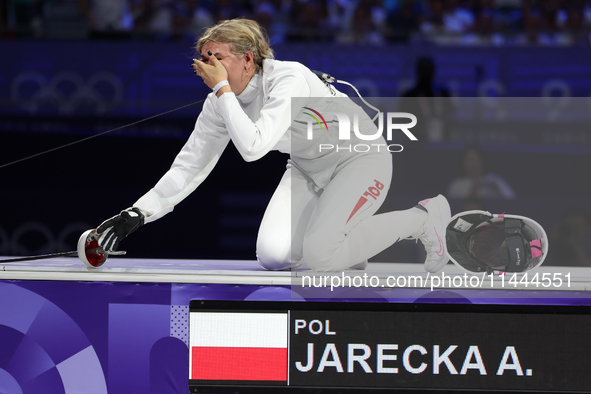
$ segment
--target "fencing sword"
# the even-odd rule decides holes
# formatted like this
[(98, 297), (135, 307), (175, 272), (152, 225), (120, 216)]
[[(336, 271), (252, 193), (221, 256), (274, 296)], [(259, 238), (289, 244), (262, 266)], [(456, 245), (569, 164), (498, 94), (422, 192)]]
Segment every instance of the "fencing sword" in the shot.
[(47, 259), (61, 257), (77, 257), (89, 268), (98, 268), (106, 262), (109, 255), (125, 255), (126, 251), (105, 251), (102, 247), (98, 245), (98, 241), (100, 234), (97, 233), (95, 228), (84, 232), (80, 237), (77, 244), (77, 251), (72, 251), (46, 254), (0, 260), (0, 265), (35, 260)]

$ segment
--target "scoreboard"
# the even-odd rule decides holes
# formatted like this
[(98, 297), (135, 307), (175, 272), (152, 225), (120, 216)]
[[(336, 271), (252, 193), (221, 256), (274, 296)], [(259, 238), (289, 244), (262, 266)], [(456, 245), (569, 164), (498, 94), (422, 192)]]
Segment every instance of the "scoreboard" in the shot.
[(315, 389), (331, 390), (422, 389), (528, 391), (591, 392), (591, 364), (588, 360), (591, 353), (591, 314), (588, 308), (573, 307), (368, 303), (322, 302), (192, 301), (190, 307), (190, 337), (189, 384), (192, 392), (224, 392), (223, 388), (252, 388), (256, 393), (267, 387), (270, 392)]

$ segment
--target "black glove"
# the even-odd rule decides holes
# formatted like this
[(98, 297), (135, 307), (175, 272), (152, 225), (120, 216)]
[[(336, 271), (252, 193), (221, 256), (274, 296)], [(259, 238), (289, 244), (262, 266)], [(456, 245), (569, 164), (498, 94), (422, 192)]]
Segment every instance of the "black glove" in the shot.
[(98, 241), (99, 246), (103, 248), (106, 251), (116, 251), (121, 240), (123, 239), (136, 230), (142, 225), (144, 224), (144, 216), (140, 210), (136, 207), (121, 211), (121, 213), (103, 222), (97, 229), (97, 233), (101, 234)]

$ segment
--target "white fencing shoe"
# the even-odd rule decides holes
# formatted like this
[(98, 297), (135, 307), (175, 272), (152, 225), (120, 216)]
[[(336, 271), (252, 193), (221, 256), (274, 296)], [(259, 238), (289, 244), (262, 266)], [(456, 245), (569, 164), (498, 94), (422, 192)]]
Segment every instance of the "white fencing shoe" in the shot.
[(424, 245), (427, 255), (424, 264), (425, 270), (432, 273), (437, 272), (443, 268), (448, 263), (449, 259), (446, 255), (446, 242), (445, 237), (446, 231), (446, 227), (451, 218), (451, 212), (449, 204), (446, 197), (439, 195), (433, 198), (424, 200), (419, 202), (420, 206), (427, 211), (428, 217), (423, 226), (422, 233), (416, 235), (412, 238), (418, 238)]

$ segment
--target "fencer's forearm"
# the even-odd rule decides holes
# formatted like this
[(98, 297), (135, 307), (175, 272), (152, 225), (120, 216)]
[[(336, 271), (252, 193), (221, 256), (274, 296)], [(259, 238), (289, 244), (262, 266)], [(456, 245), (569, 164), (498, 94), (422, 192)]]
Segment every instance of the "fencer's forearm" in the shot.
[(145, 213), (146, 218), (145, 223), (155, 221), (173, 210), (174, 206), (180, 202), (195, 190), (209, 175), (217, 163), (230, 139), (223, 126), (216, 121), (216, 114), (209, 98), (205, 103), (202, 111), (196, 122), (193, 132), (175, 159), (170, 169), (151, 190), (139, 199), (134, 205)]
[(275, 143), (272, 133), (265, 134), (264, 130), (260, 130), (254, 122), (249, 118), (241, 107), (234, 93), (230, 92), (226, 92), (217, 99), (216, 105), (216, 109), (223, 119), (227, 130), (234, 144), (239, 152), (246, 161), (253, 161), (262, 157), (272, 149)]
[(132, 205), (142, 210), (146, 216), (145, 223), (150, 223), (173, 211), (174, 207), (188, 196), (204, 181), (215, 166), (221, 155), (217, 155), (196, 175), (191, 173), (185, 168), (173, 166), (159, 181), (152, 189)]
[(226, 129), (239, 152), (246, 161), (258, 160), (273, 149), (290, 127), (293, 119), (291, 97), (309, 97), (310, 93), (309, 85), (303, 75), (294, 70), (273, 76), (267, 82), (270, 91), (264, 98), (264, 104), (257, 119), (253, 122), (242, 108), (235, 94), (231, 92), (222, 93), (215, 101), (216, 111), (223, 120)]

